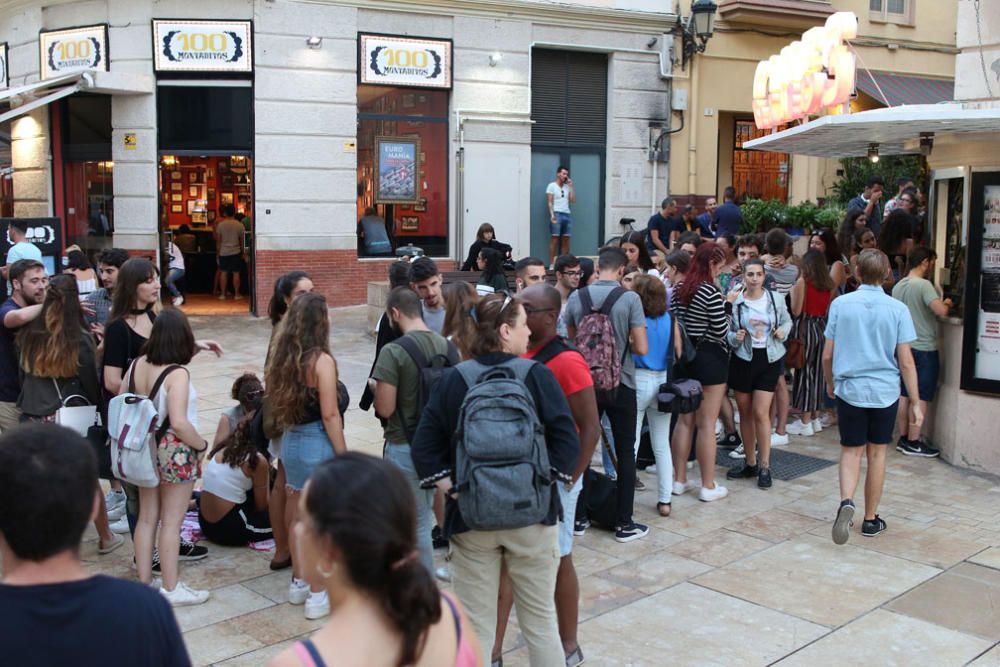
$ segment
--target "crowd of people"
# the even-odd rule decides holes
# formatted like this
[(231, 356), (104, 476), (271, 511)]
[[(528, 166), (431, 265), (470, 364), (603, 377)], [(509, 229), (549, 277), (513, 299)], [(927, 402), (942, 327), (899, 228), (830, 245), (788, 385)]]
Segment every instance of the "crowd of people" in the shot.
[[(197, 390), (186, 367), (198, 352), (224, 353), (218, 342), (197, 339), (183, 311), (162, 305), (159, 271), (152, 262), (113, 248), (100, 254), (96, 273), (68, 254), (66, 272), (50, 277), (39, 259), (21, 257), (3, 267), (11, 297), (0, 306), (0, 544), (4, 562), (0, 617), (15, 639), (7, 649), (16, 663), (33, 656), (39, 628), (58, 628), (47, 654), (68, 661), (99, 641), (98, 623), (117, 617), (139, 629), (123, 640), (126, 654), (145, 664), (188, 664), (170, 606), (202, 604), (211, 594), (183, 583), (181, 562), (207, 557), (207, 547), (181, 539), (181, 522), (193, 510), (206, 540), (228, 547), (274, 539), (273, 570), (289, 569), (288, 602), (303, 606), (306, 619), (330, 618), (316, 634), (279, 654), (271, 664), (499, 665), (510, 612), (515, 606), (532, 664), (576, 666), (585, 660), (577, 633), (579, 586), (572, 556), (574, 539), (597, 527), (623, 543), (643, 539), (650, 529), (634, 519), (639, 466), (655, 474), (657, 520), (670, 521), (673, 497), (692, 492), (703, 502), (722, 501), (730, 492), (716, 477), (717, 447), (739, 460), (725, 475), (731, 483), (773, 488), (772, 449), (838, 424), (841, 445), (840, 496), (831, 536), (838, 545), (849, 540), (862, 457), (868, 460), (861, 534), (872, 538), (888, 528), (878, 513), (887, 452), (897, 427), (902, 454), (937, 457), (920, 429), (938, 383), (936, 317), (950, 306), (933, 285), (934, 253), (922, 243), (919, 224), (907, 207), (918, 198), (905, 184), (883, 222), (873, 183), (837, 230), (815, 230), (800, 257), (784, 229), (741, 235), (734, 191), (699, 215), (668, 198), (646, 229), (598, 250), (596, 262), (563, 251), (549, 262), (528, 256), (513, 263), (513, 287), (508, 281), (509, 249), (484, 225), (466, 264), (483, 272), (476, 284), (459, 279), (446, 285), (436, 263), (426, 256), (389, 265), (390, 291), (377, 332), (375, 358), (360, 404), (383, 425), (383, 460), (348, 451), (343, 419), (349, 398), (331, 350), (328, 306), (305, 271), (289, 272), (276, 281), (268, 312), (273, 328), (262, 378), (249, 372), (237, 378), (211, 444), (198, 434)], [(137, 486), (109, 454), (119, 438), (114, 398), (127, 395), (150, 400), (162, 427), (149, 435), (158, 484)], [(78, 560), (81, 536), (90, 521), (97, 527), (99, 555), (112, 553), (132, 535), (138, 585), (85, 574)], [(91, 424), (72, 423), (72, 408), (92, 408)], [(670, 401), (681, 385), (691, 391), (690, 404)], [(435, 567), (434, 549), (449, 548), (445, 567)], [(452, 583), (454, 595), (440, 592), (434, 578)], [(555, 198), (573, 196), (568, 178)], [(600, 450), (604, 473), (590, 462)]]

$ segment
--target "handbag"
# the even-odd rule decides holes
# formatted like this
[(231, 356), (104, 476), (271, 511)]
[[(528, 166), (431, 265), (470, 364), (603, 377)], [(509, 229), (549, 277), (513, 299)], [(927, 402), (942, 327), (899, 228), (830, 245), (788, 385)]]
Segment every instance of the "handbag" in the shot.
[(785, 366), (790, 369), (800, 369), (804, 368), (806, 359), (804, 341), (798, 335), (799, 328), (802, 324), (801, 317), (797, 322), (792, 334), (785, 342), (786, 353), (785, 358)]
[[(89, 429), (97, 423), (97, 406), (90, 404), (87, 398), (79, 394), (73, 394), (63, 398), (57, 381), (54, 377), (52, 381), (59, 399), (61, 407), (55, 412), (55, 423), (70, 429), (82, 436), (87, 436)], [(67, 405), (76, 398), (86, 404), (73, 406)]]
[(688, 414), (696, 411), (702, 402), (703, 396), (703, 387), (699, 381), (692, 379), (679, 379), (673, 382), (666, 382), (660, 386), (657, 398), (657, 408), (661, 413)]

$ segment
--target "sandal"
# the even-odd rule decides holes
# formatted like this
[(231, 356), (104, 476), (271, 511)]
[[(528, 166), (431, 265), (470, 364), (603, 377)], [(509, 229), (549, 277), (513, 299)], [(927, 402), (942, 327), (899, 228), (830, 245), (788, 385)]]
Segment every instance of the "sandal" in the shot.
[(100, 539), (98, 545), (98, 555), (106, 555), (116, 550), (124, 544), (125, 540), (122, 536), (112, 533), (113, 538), (108, 546), (101, 546)]
[(284, 559), (279, 561), (275, 559), (272, 559), (269, 566), (271, 571), (276, 571), (289, 568), (292, 564), (292, 559), (290, 555)]
[(671, 503), (667, 503), (657, 502), (657, 509), (661, 517), (669, 517), (671, 513)]

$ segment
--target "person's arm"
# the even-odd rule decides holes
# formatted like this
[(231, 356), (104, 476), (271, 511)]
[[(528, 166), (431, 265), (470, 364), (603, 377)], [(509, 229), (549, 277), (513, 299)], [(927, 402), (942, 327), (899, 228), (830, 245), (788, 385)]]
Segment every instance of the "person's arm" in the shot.
[(834, 355), (834, 342), (832, 338), (827, 338), (824, 344), (824, 348), (822, 354), (822, 362), (828, 397), (832, 399), (835, 398), (834, 389), (833, 359)]
[(646, 320), (645, 315), (640, 298), (634, 293), (627, 293), (621, 296), (624, 299), (628, 299), (630, 303), (629, 318), (629, 335), (631, 351), (639, 356), (643, 356), (647, 354), (649, 350), (648, 337), (646, 327)]
[(448, 409), (452, 404), (456, 409), (462, 402), (464, 395), (462, 388), (465, 383), (458, 372), (445, 374), (437, 385), (422, 413), (411, 443), (411, 457), (422, 488), (431, 488), (436, 487), (446, 494), (450, 491), (452, 484), (451, 478), (452, 468), (451, 444), (454, 432), (457, 427), (457, 411)]
[(221, 357), (224, 353), (224, 349), (222, 347), (217, 341), (208, 339), (202, 340), (200, 339), (195, 341), (196, 348), (195, 350), (195, 354), (201, 351), (212, 351), (217, 357)]
[(654, 227), (650, 227), (648, 231), (651, 240), (656, 248), (660, 250), (665, 253), (669, 254), (666, 248), (660, 238), (660, 230)]
[(258, 453), (256, 465), (249, 476), (253, 483), (253, 490), (254, 506), (257, 511), (262, 511), (268, 508), (269, 494), (269, 466), (266, 459), (263, 455)]
[(830, 268), (830, 275), (834, 285), (834, 290), (836, 290), (843, 285), (846, 278), (846, 274), (843, 262), (837, 260)]
[(929, 308), (939, 317), (947, 317), (953, 304), (951, 298), (945, 299), (936, 298), (929, 304)]
[(793, 325), (793, 323), (784, 301), (780, 295), (775, 295), (774, 303), (777, 310), (777, 324), (774, 330), (774, 335), (778, 340), (783, 341), (787, 338)]
[(465, 262), (461, 267), (461, 271), (471, 271), (476, 269), (476, 261), (481, 248), (481, 244), (477, 239), (470, 247), (468, 256)]
[(228, 418), (224, 413), (220, 418), (213, 441), (213, 447), (217, 446), (231, 435), (232, 432)]
[(397, 398), (397, 387), (385, 380), (377, 380), (374, 395), (374, 404), (376, 416), (382, 419), (388, 419), (396, 412)]
[(580, 441), (569, 405), (552, 371), (542, 364), (536, 364), (529, 373), (527, 378), (529, 387), (533, 393), (541, 422), (545, 431), (545, 441), (549, 456), (549, 463), (559, 482), (567, 483), (572, 480), (580, 458)]
[(580, 305), (578, 290), (576, 290), (569, 295), (564, 313), (564, 319), (567, 329), (567, 338), (571, 341), (575, 340), (576, 336), (576, 331), (577, 317), (576, 312)]
[(572, 183), (572, 179), (568, 179), (566, 183), (569, 190), (568, 198), (570, 203), (575, 203), (576, 199), (575, 189)]
[(668, 234), (669, 238), (669, 244), (671, 248), (674, 248), (676, 245), (680, 235), (680, 231), (676, 229), (671, 229)]
[[(909, 397), (919, 397), (918, 377), (910, 343), (899, 343), (896, 347), (896, 353), (903, 382)], [(910, 408), (909, 423), (919, 428), (923, 423), (924, 416), (920, 407), (918, 399), (909, 401)]]
[(32, 321), (38, 317), (42, 309), (42, 304), (35, 304), (7, 312), (4, 316), (3, 321), (3, 326), (8, 329), (17, 329)]
[(325, 431), (332, 444), (336, 454), (343, 454), (347, 452), (347, 448), (338, 406), (337, 387), (337, 370), (335, 360), (329, 355), (324, 353), (317, 358), (315, 364), (315, 371), (319, 396), (321, 417)]
[(589, 386), (567, 397), (569, 408), (579, 434), (580, 452), (576, 467), (573, 473), (573, 484), (581, 477), (589, 466), (600, 436), (599, 416), (593, 386)]
[(682, 359), (683, 353), (683, 345), (680, 333), (680, 327), (677, 318), (672, 318), (674, 349), (675, 354), (674, 357), (676, 361)]
[(800, 276), (793, 285), (791, 292), (791, 305), (792, 315), (796, 317), (800, 316), (803, 310), (804, 304), (805, 292), (806, 290), (804, 278)]
[(640, 356), (646, 355), (649, 351), (647, 331), (645, 326), (630, 327), (630, 343), (632, 352)]
[(554, 210), (554, 194), (550, 192), (547, 192), (547, 201), (550, 220), (552, 223), (556, 223), (556, 218)]
[(174, 371), (167, 375), (160, 389), (167, 392), (167, 411), (170, 422), (170, 428), (179, 440), (199, 453), (204, 452), (208, 447), (207, 440), (201, 437), (188, 418), (189, 376), (186, 367), (183, 373)]
[(103, 373), (103, 383), (106, 390), (113, 395), (118, 395), (121, 391), (125, 371), (123, 368), (114, 366), (105, 366)]

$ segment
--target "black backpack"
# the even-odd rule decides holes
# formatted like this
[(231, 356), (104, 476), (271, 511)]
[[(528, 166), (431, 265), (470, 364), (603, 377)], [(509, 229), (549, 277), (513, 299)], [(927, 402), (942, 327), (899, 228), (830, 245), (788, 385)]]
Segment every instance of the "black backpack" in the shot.
[[(447, 369), (456, 366), (461, 360), (456, 346), (448, 339), (446, 355), (436, 354), (428, 359), (418, 343), (410, 336), (403, 336), (392, 342), (398, 345), (410, 356), (417, 368), (419, 378), (417, 407), (418, 421), (435, 387)], [(418, 423), (408, 424), (400, 408), (397, 395), (397, 404), (396, 411), (408, 442), (412, 441)]]

